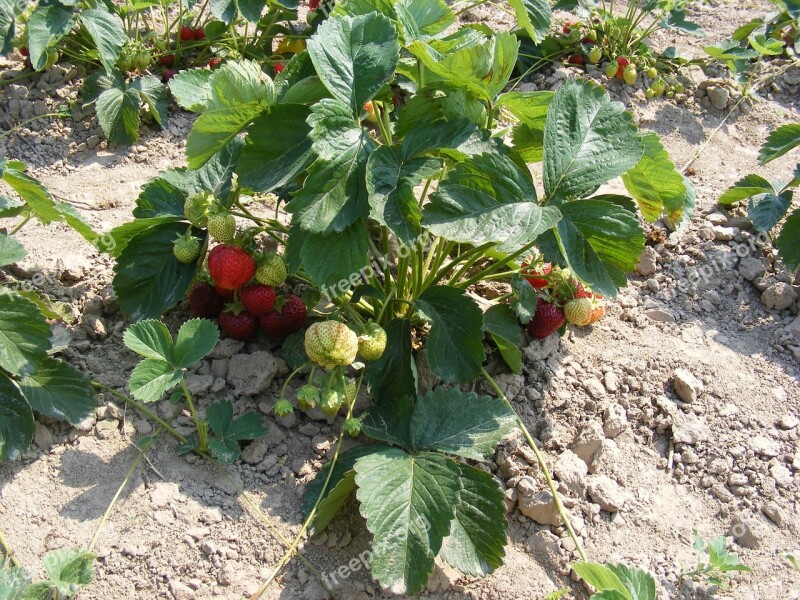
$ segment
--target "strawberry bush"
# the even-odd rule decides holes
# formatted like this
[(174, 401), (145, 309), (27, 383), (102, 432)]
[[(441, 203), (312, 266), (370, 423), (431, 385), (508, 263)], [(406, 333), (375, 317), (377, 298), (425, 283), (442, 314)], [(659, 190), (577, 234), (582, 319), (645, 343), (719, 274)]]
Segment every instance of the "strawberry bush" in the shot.
[[(253, 293), (250, 286), (276, 287), (284, 282), (258, 278), (284, 266), (294, 288), (302, 287), (302, 326), (283, 341), (283, 356), (293, 370), (273, 408), (277, 416), (317, 406), (344, 417), (343, 433), (362, 434), (372, 442), (341, 453), (341, 437), (332, 460), (307, 487), (304, 530), (323, 531), (353, 492), (373, 538), (372, 575), (394, 591), (415, 594), (423, 588), (437, 556), (466, 573), (484, 576), (502, 563), (506, 535), (505, 508), (501, 486), (480, 467), (505, 435), (518, 426), (538, 449), (512, 407), (483, 366), (494, 351), (515, 371), (521, 371), (520, 326), (531, 324), (546, 301), (580, 325), (596, 317), (598, 295), (613, 297), (626, 283), (646, 242), (642, 222), (665, 218), (677, 229), (690, 218), (695, 200), (691, 184), (673, 167), (656, 134), (639, 132), (627, 112), (597, 85), (568, 79), (554, 92), (504, 92), (518, 58), (519, 42), (514, 35), (467, 27), (448, 33), (455, 16), (445, 3), (404, 0), (393, 4), (343, 0), (274, 80), (251, 61), (229, 62), (211, 72), (181, 71), (169, 84), (180, 105), (199, 114), (186, 143), (189, 168), (164, 172), (142, 188), (132, 221), (113, 230), (106, 249), (116, 257), (114, 285), (123, 311), (134, 320), (155, 319), (201, 285), (215, 312), (223, 299), (234, 316), (246, 315), (248, 339), (256, 318), (265, 334), (276, 338), (277, 321), (256, 314), (273, 299), (268, 289)], [(475, 284), (489, 281), (509, 282), (509, 292), (491, 302), (476, 297)], [(424, 360), (440, 383), (432, 390), (419, 390), (417, 363)], [(268, 193), (291, 217), (270, 216), (262, 201)], [(370, 393), (372, 406), (356, 415), (354, 403), (362, 386)], [(630, 196), (604, 192), (600, 187), (619, 176)], [(498, 397), (463, 390), (484, 377)], [(529, 167), (541, 162), (541, 181), (535, 181)], [(307, 379), (295, 392), (287, 385), (294, 377)], [(190, 254), (176, 245), (194, 238)], [(529, 25), (539, 16), (525, 13)]]

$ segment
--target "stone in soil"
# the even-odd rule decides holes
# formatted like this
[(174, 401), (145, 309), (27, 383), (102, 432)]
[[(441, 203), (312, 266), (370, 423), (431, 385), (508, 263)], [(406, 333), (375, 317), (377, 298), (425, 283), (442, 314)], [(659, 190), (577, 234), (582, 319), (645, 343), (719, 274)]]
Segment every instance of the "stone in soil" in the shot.
[(264, 351), (258, 351), (251, 354), (237, 354), (232, 357), (228, 367), (227, 382), (234, 387), (234, 393), (238, 396), (254, 396), (267, 390), (277, 375), (284, 375), (287, 371), (286, 364), (281, 360), (274, 357), (271, 353)]
[(552, 494), (547, 490), (542, 490), (532, 496), (520, 496), (518, 503), (519, 509), (521, 513), (536, 522), (545, 525), (560, 525), (560, 520)]
[(673, 385), (677, 394), (684, 402), (691, 403), (695, 402), (703, 392), (704, 387), (703, 383), (696, 378), (692, 373), (683, 368), (679, 368), (674, 371)]
[(797, 294), (789, 283), (782, 282), (775, 282), (765, 289), (762, 295), (762, 300), (767, 309), (772, 310), (783, 310), (789, 308), (797, 298)]

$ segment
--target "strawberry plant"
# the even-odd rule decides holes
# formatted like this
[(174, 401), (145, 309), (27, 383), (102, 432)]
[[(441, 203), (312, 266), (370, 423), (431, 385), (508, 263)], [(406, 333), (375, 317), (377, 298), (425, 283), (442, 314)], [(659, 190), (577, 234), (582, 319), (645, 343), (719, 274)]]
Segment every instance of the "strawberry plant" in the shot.
[(692, 62), (678, 56), (674, 47), (657, 54), (650, 46), (650, 37), (659, 30), (670, 29), (703, 36), (703, 31), (697, 24), (686, 20), (687, 1), (639, 0), (627, 3), (624, 13), (616, 15), (614, 2), (590, 0), (561, 0), (554, 8), (574, 12), (577, 19), (564, 22), (556, 31), (542, 40), (524, 40), (520, 60), (521, 70), (526, 74), (549, 62), (566, 56), (568, 64), (579, 65), (590, 64), (599, 66), (609, 79), (623, 80), (628, 85), (633, 85), (639, 76), (644, 76), (649, 85), (648, 98), (665, 93), (673, 94), (682, 91), (682, 86), (674, 76), (679, 67)]
[[(93, 563), (96, 556), (90, 552), (81, 550), (58, 550), (49, 553), (42, 558), (48, 579), (32, 583), (30, 575), (25, 569), (18, 565), (13, 555), (5, 555), (0, 562), (0, 597), (11, 600), (33, 600), (45, 598), (67, 599), (76, 597), (81, 588), (91, 583)], [(3, 544), (2, 549), (7, 550)]]
[[(37, 292), (28, 282), (16, 286), (2, 285), (0, 293), (0, 462), (19, 459), (27, 449), (35, 432), (34, 412), (74, 424), (93, 414), (95, 407), (94, 395), (89, 381), (74, 367), (54, 356), (65, 348), (48, 321), (60, 321), (72, 314)], [(0, 159), (0, 176), (5, 184), (18, 195), (19, 199), (0, 197), (0, 218), (17, 220), (12, 230), (0, 229), (0, 268), (23, 260), (26, 255), (25, 247), (12, 236), (33, 219), (45, 225), (55, 222), (65, 222), (90, 241), (96, 241), (99, 237), (70, 204), (55, 201), (40, 182), (26, 173), (26, 167), (22, 162)]]
[(575, 573), (585, 582), (596, 590), (589, 600), (656, 600), (656, 585), (653, 576), (647, 571), (622, 564), (603, 564), (588, 562), (579, 562), (571, 565)]
[[(496, 480), (476, 466), (514, 426), (520, 426), (537, 454), (534, 441), (483, 365), (495, 349), (515, 372), (521, 371), (520, 330), (537, 315), (537, 292), (520, 273), (554, 279), (559, 304), (582, 293), (615, 296), (634, 267), (646, 241), (640, 221), (666, 218), (678, 228), (690, 218), (694, 202), (693, 187), (676, 171), (655, 134), (639, 133), (621, 104), (611, 101), (601, 87), (575, 80), (565, 81), (556, 92), (504, 92), (517, 59), (519, 43), (514, 35), (466, 28), (446, 33), (456, 17), (446, 4), (404, 0), (392, 5), (343, 0), (274, 80), (251, 61), (227, 62), (215, 71), (180, 73), (169, 83), (180, 105), (199, 113), (186, 148), (190, 168), (167, 171), (143, 187), (132, 221), (114, 229), (115, 286), (122, 309), (134, 320), (154, 318), (180, 301), (197, 279), (205, 277), (205, 256), (214, 283), (223, 282), (234, 301), (246, 301), (253, 281), (273, 287), (286, 279), (307, 289), (260, 317), (261, 327), (274, 337), (285, 337), (282, 354), (293, 371), (273, 409), (277, 416), (316, 406), (344, 417), (342, 433), (363, 434), (377, 443), (341, 453), (341, 436), (332, 461), (308, 487), (305, 530), (323, 530), (353, 491), (373, 538), (372, 574), (386, 587), (411, 594), (420, 592), (439, 557), (472, 576), (489, 573), (502, 562), (506, 528), (503, 494)], [(213, 195), (216, 203), (242, 223), (231, 243), (212, 244), (201, 194)], [(202, 245), (201, 256), (189, 265), (174, 257), (173, 240), (190, 228)], [(512, 292), (482, 308), (471, 294), (480, 281), (510, 281)], [(440, 383), (434, 390), (419, 391), (416, 362), (425, 359)], [(290, 223), (271, 217), (257, 199), (273, 193), (291, 217)], [(255, 266), (241, 256), (230, 274), (216, 265), (217, 252), (258, 257)], [(604, 194), (598, 188), (620, 175), (630, 196)], [(484, 377), (500, 398), (461, 390)], [(502, 113), (513, 120), (510, 145), (494, 127)], [(374, 404), (361, 414), (354, 414), (355, 399), (365, 386)], [(543, 179), (537, 186), (527, 165), (542, 161)], [(288, 385), (294, 376), (307, 379), (295, 392)], [(282, 330), (281, 316), (303, 331)], [(299, 536), (274, 573), (291, 558)], [(555, 500), (570, 532), (565, 509)], [(525, 14), (529, 27), (539, 16)], [(546, 274), (539, 261), (552, 265)]]
[(731, 573), (740, 572), (750, 572), (752, 569), (741, 563), (737, 555), (727, 551), (725, 536), (720, 536), (706, 542), (695, 529), (693, 533), (694, 537), (693, 550), (700, 555), (701, 559), (694, 569), (683, 572), (680, 577), (681, 580), (688, 578), (720, 586), (725, 586)]
[[(775, 245), (785, 265), (792, 271), (800, 268), (800, 208), (793, 199), (794, 188), (800, 185), (800, 163), (795, 168), (790, 182), (770, 181), (756, 174), (747, 175), (724, 193), (718, 200), (719, 204), (728, 205), (747, 200), (747, 213), (754, 226), (758, 231), (768, 234), (778, 230), (775, 240)], [(780, 127), (771, 132), (762, 146), (759, 155), (759, 163), (763, 165), (785, 154), (800, 145), (800, 124), (789, 124)]]

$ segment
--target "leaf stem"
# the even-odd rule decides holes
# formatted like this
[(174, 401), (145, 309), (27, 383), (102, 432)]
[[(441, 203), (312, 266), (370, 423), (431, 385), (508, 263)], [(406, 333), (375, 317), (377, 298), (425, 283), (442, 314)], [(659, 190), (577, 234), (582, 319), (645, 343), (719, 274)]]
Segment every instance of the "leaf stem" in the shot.
[(2, 550), (5, 559), (11, 562), (12, 566), (19, 567), (20, 565), (19, 561), (16, 559), (15, 554), (6, 540), (3, 535), (1, 530), (0, 533), (0, 550)]
[(30, 221), (32, 217), (32, 213), (29, 213), (21, 222), (8, 233), (8, 236), (11, 236), (15, 234), (20, 230)]
[(574, 530), (568, 513), (563, 505), (543, 456), (537, 446), (527, 428), (518, 413), (505, 395), (485, 368), (481, 367), (482, 374), (505, 404), (511, 409), (515, 416), (518, 426), (521, 430), (528, 444), (534, 453), (544, 476), (549, 489), (553, 497), (556, 508), (583, 562), (587, 560), (586, 555), (581, 543)]
[(198, 413), (192, 396), (185, 381), (182, 377), (180, 385), (186, 399), (187, 403), (198, 433), (199, 447), (199, 452), (205, 452), (208, 447), (208, 433), (207, 424), (201, 420)]

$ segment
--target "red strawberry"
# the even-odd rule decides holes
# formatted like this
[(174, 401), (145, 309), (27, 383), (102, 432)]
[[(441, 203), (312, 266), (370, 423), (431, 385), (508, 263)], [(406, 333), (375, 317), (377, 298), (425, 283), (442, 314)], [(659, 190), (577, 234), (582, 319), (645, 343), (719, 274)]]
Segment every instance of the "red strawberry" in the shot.
[(223, 59), (219, 57), (212, 57), (209, 61), (208, 65), (212, 70), (216, 68), (217, 66), (221, 64)]
[(205, 39), (205, 32), (203, 27), (193, 30), (193, 36), (194, 40), (201, 40)]
[(218, 287), (220, 286), (215, 286), (215, 290), (217, 293), (226, 303), (234, 301), (235, 290), (225, 289)]
[(297, 331), (305, 325), (307, 312), (306, 306), (299, 297), (292, 295), (287, 295), (284, 300), (281, 310), (281, 314), (285, 321), (290, 333)]
[(241, 247), (230, 244), (222, 244), (213, 248), (208, 257), (208, 266), (209, 272), (216, 287), (229, 290), (235, 290), (247, 283), (254, 275), (256, 268), (255, 260)]
[(175, 70), (169, 68), (165, 68), (162, 74), (162, 82), (165, 83), (172, 79), (176, 74), (177, 74)]
[(168, 68), (172, 68), (174, 66), (175, 56), (174, 54), (167, 54), (161, 57), (160, 57), (158, 61), (160, 65)]
[(243, 287), (239, 292), (239, 296), (240, 300), (246, 309), (252, 314), (256, 316), (262, 316), (266, 315), (272, 310), (275, 303), (276, 295), (273, 287), (260, 284), (253, 284)]
[(566, 21), (568, 22), (565, 22), (562, 28), (562, 31), (565, 35), (570, 33), (573, 23), (570, 21)]
[(193, 316), (203, 318), (217, 318), (225, 305), (223, 300), (211, 284), (204, 282), (199, 282), (194, 285), (189, 293), (189, 304)]
[(583, 55), (578, 54), (574, 54), (568, 57), (568, 64), (580, 65), (584, 65), (585, 63), (585, 59)]
[(577, 282), (575, 288), (574, 297), (575, 299), (584, 298), (591, 298), (593, 294), (591, 291), (587, 291), (581, 282)]
[(321, 0), (309, 0), (309, 10), (316, 10), (319, 8)]
[(260, 318), (260, 325), (267, 335), (273, 338), (282, 339), (288, 335), (289, 335), (290, 331), (284, 318), (277, 310), (273, 310)]
[(548, 281), (546, 277), (551, 271), (552, 267), (551, 263), (543, 263), (538, 267), (532, 268), (526, 271), (525, 268), (529, 264), (522, 262), (523, 274), (532, 287), (536, 289), (545, 289), (548, 285)]
[(30, 53), (29, 52), (29, 48), (24, 46), (20, 48), (20, 54), (24, 57), (28, 57)]
[(526, 327), (528, 334), (537, 339), (543, 339), (549, 336), (560, 328), (565, 321), (565, 317), (564, 310), (557, 305), (537, 298), (537, 310), (533, 317)]
[(273, 66), (275, 74), (282, 72), (285, 68), (285, 67), (284, 63), (280, 62), (276, 62)]
[(195, 31), (192, 27), (184, 26), (180, 30), (180, 39), (185, 42), (191, 41), (191, 40), (195, 39)]
[(243, 310), (241, 304), (237, 304), (229, 305), (219, 316), (219, 326), (222, 332), (232, 338), (245, 341), (253, 337), (257, 331), (258, 327), (258, 319), (247, 311)]

